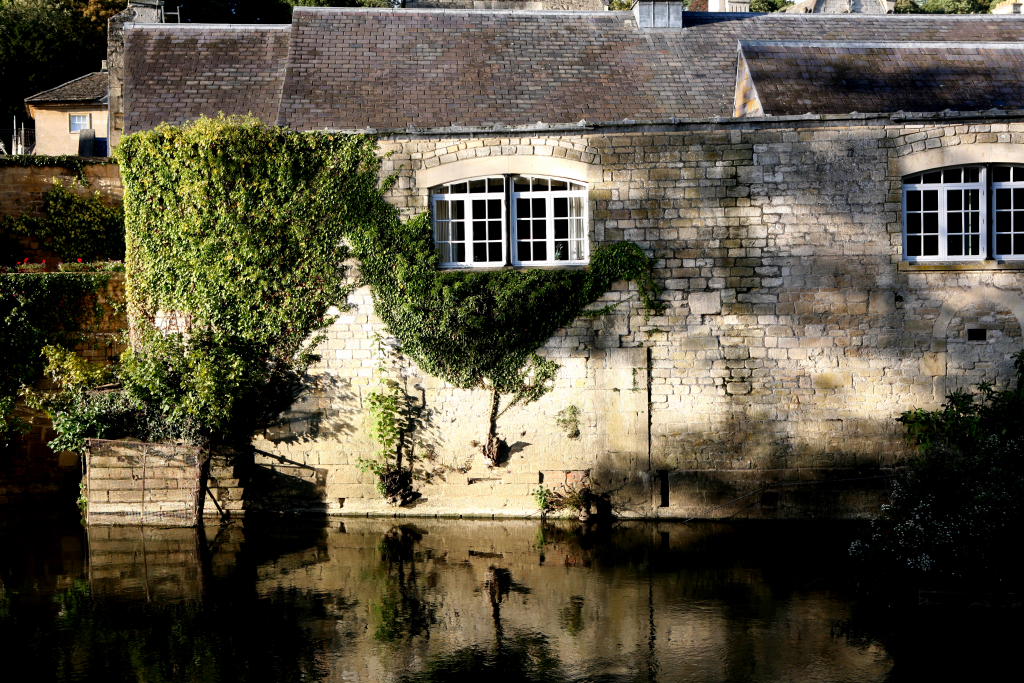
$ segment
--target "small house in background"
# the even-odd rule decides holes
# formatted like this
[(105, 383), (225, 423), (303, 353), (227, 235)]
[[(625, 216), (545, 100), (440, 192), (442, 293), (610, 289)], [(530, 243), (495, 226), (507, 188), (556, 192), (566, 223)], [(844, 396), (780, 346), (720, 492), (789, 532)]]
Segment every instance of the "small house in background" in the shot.
[(82, 76), (58, 86), (26, 98), (25, 102), (28, 115), (35, 120), (35, 154), (57, 155), (108, 156), (108, 76), (106, 69)]

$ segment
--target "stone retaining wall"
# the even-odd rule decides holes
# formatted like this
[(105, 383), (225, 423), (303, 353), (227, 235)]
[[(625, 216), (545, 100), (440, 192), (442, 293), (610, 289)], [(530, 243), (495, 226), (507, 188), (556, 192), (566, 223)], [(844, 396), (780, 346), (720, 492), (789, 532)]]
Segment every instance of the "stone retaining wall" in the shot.
[(87, 499), (86, 522), (91, 525), (150, 524), (166, 526), (195, 526), (200, 520), (203, 510), (203, 491), (200, 485), (206, 455), (195, 446), (89, 439), (84, 495)]

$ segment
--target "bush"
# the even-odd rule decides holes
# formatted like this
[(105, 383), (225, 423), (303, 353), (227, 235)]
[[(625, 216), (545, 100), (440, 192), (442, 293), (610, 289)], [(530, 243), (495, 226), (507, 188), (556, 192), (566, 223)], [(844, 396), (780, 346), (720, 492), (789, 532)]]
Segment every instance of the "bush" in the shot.
[(908, 437), (918, 446), (918, 452), (894, 481), (890, 503), (885, 506), (865, 539), (855, 543), (851, 551), (871, 568), (887, 573), (886, 581), (901, 577), (917, 584), (965, 584), (976, 581), (993, 588), (1020, 585), (1020, 543), (1024, 528), (1024, 446), (1024, 353), (1016, 356), (1016, 387), (1001, 391), (982, 384), (976, 393), (954, 392), (938, 411), (913, 410), (905, 413), (898, 419), (907, 426)]

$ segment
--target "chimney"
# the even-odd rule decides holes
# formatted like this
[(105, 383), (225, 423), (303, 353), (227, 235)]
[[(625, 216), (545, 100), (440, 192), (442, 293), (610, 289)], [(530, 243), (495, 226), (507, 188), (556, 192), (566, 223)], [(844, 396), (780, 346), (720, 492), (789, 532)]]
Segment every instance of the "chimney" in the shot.
[(682, 28), (683, 1), (679, 0), (637, 0), (633, 7), (633, 11), (639, 28)]
[(107, 42), (108, 92), (108, 129), (107, 133), (109, 148), (112, 152), (119, 142), (124, 128), (123, 82), (124, 76), (124, 24), (129, 23), (163, 23), (163, 0), (128, 0), (126, 9), (110, 18), (108, 22)]

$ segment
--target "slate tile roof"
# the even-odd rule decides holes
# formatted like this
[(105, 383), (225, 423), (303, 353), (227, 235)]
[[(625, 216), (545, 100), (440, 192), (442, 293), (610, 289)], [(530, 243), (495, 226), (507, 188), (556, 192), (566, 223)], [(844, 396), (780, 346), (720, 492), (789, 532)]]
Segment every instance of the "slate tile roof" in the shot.
[(108, 86), (108, 72), (93, 72), (77, 78), (55, 87), (26, 98), (25, 102), (33, 105), (71, 103), (102, 103), (107, 96)]
[[(630, 14), (618, 12), (330, 9), (295, 8), (291, 28), (167, 25), (126, 27), (126, 132), (150, 127), (164, 120), (177, 124), (201, 114), (252, 112), (264, 120), (302, 129), (388, 129), (551, 124), (723, 116), (732, 115), (738, 43), (744, 41), (1016, 42), (1024, 39), (1024, 18), (1012, 16), (831, 15), (739, 14), (685, 12), (683, 29), (638, 29)], [(966, 109), (953, 103), (962, 92), (968, 101), (976, 95), (950, 76), (944, 81), (955, 90), (940, 108)], [(881, 97), (876, 111), (897, 111), (902, 103)]]
[(952, 109), (975, 111), (1024, 107), (1024, 45), (1017, 43), (885, 43), (742, 41), (739, 49), (747, 64), (765, 115), (800, 114), (810, 112), (825, 114), (892, 111), (931, 112)]
[(253, 25), (137, 24), (125, 31), (125, 68), (124, 81), (125, 131), (130, 132), (152, 128), (162, 122), (179, 123), (205, 115), (252, 113), (265, 122), (273, 122), (277, 116), (288, 50), (290, 30), (287, 25)]

